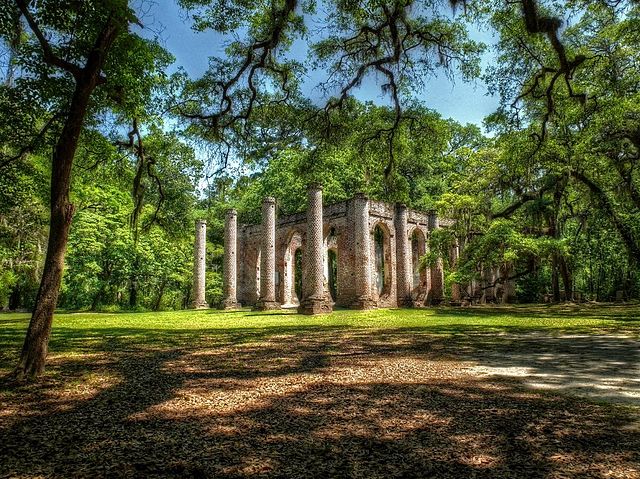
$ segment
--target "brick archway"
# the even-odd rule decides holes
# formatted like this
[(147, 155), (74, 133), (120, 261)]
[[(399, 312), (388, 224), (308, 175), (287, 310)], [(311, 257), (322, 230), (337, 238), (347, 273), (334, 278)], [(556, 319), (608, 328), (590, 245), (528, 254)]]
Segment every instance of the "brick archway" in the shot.
[(373, 270), (372, 285), (374, 290), (379, 298), (383, 298), (390, 295), (392, 283), (392, 270), (393, 266), (392, 262), (391, 245), (391, 233), (388, 226), (383, 222), (377, 222), (373, 228)]
[(302, 280), (297, 276), (301, 276), (301, 265), (296, 266), (300, 260), (303, 253), (303, 232), (297, 229), (293, 229), (289, 234), (285, 249), (284, 258), (284, 272), (282, 298), (281, 304), (285, 307), (299, 306), (301, 292), (299, 287), (296, 289), (296, 285), (300, 286)]

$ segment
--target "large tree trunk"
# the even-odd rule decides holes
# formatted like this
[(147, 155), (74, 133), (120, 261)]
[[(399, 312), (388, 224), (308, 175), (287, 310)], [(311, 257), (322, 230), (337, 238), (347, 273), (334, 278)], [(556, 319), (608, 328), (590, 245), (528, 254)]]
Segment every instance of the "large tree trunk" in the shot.
[(564, 286), (565, 294), (565, 301), (573, 301), (574, 297), (572, 275), (568, 264), (564, 256), (559, 256), (558, 260), (558, 264), (560, 272)]
[(163, 279), (160, 285), (159, 290), (154, 301), (152, 308), (153, 311), (158, 311), (160, 308), (166, 285), (166, 279)]
[(118, 34), (118, 21), (112, 14), (99, 33), (91, 50), (88, 54), (85, 66), (81, 68), (56, 56), (28, 10), (26, 0), (18, 1), (18, 6), (42, 45), (45, 62), (73, 74), (75, 81), (74, 93), (70, 102), (64, 125), (55, 147), (52, 159), (51, 181), (50, 226), (47, 252), (38, 294), (15, 375), (18, 380), (35, 377), (44, 371), (54, 312), (57, 302), (61, 283), (69, 231), (75, 208), (69, 201), (69, 191), (74, 157), (87, 112), (90, 98), (98, 83), (102, 81), (101, 72), (108, 52)]
[(132, 273), (130, 277), (129, 290), (129, 307), (133, 310), (138, 304), (138, 293), (139, 289), (138, 272), (140, 267), (140, 263), (139, 258), (136, 251), (136, 257), (133, 264)]
[[(564, 189), (563, 182), (556, 182), (556, 187), (554, 193), (554, 201), (552, 209), (547, 215), (548, 231), (547, 235), (554, 239), (558, 239), (559, 233), (557, 226), (557, 218), (560, 200)], [(555, 304), (561, 301), (558, 271), (558, 253), (554, 252), (551, 256), (551, 279), (552, 299)]]
[(557, 303), (561, 301), (560, 289), (559, 285), (558, 266), (558, 256), (555, 252), (552, 256), (551, 267), (551, 274), (552, 290), (553, 302)]
[(75, 208), (69, 201), (69, 192), (73, 162), (79, 138), (87, 111), (89, 99), (97, 83), (97, 74), (77, 83), (63, 130), (55, 148), (52, 160), (50, 224), (47, 252), (38, 294), (16, 372), (17, 379), (33, 378), (43, 372), (46, 358), (54, 311), (57, 303), (62, 277), (69, 231)]
[(8, 310), (16, 310), (21, 307), (21, 302), (22, 292), (20, 286), (16, 285), (13, 289), (9, 297), (8, 302)]

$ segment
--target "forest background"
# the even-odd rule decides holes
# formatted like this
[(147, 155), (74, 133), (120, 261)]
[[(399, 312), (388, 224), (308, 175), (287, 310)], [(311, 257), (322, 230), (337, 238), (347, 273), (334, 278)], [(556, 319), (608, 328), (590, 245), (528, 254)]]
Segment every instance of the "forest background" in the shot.
[[(640, 8), (635, 2), (570, 0), (539, 3), (546, 15), (564, 20), (556, 30), (565, 62), (551, 36), (532, 33), (517, 2), (467, 2), (452, 9), (448, 2), (289, 2), (223, 2), (180, 0), (184, 20), (197, 30), (220, 34), (207, 69), (195, 78), (179, 67), (161, 39), (164, 32), (143, 25), (144, 12), (162, 5), (145, 2), (112, 1), (127, 14), (130, 28), (115, 41), (104, 62), (105, 82), (100, 81), (88, 105), (71, 172), (70, 197), (74, 206), (58, 306), (67, 309), (114, 310), (181, 309), (191, 302), (194, 220), (208, 220), (207, 301), (214, 307), (222, 301), (223, 217), (228, 207), (238, 208), (241, 222), (258, 222), (261, 200), (266, 195), (278, 197), (279, 215), (304, 210), (308, 182), (321, 181), (327, 203), (347, 199), (360, 190), (373, 198), (436, 212), (453, 220), (453, 227), (433, 235), (425, 264), (443, 255), (448, 295), (452, 283), (479, 278), (484, 267), (512, 263), (519, 302), (634, 299), (640, 296), (640, 180), (638, 170), (640, 147)], [(52, 183), (52, 151), (64, 127), (75, 74), (57, 71), (47, 60), (47, 51), (15, 3), (0, 9), (0, 36), (3, 42), (0, 96), (0, 309), (33, 309), (43, 269), (49, 233)], [(90, 2), (41, 2), (33, 10), (33, 21), (42, 27), (56, 57), (68, 62), (96, 37), (99, 10)], [(442, 77), (457, 82), (476, 82), (500, 100), (481, 127), (444, 118), (429, 105), (430, 84)], [(380, 87), (381, 100), (363, 101), (354, 92), (369, 85)], [(403, 27), (402, 53), (395, 51), (393, 22)], [(456, 242), (465, 246), (458, 262), (448, 261), (448, 250)], [(491, 45), (479, 42), (468, 30), (489, 32)], [(308, 78), (320, 80), (310, 96)]]

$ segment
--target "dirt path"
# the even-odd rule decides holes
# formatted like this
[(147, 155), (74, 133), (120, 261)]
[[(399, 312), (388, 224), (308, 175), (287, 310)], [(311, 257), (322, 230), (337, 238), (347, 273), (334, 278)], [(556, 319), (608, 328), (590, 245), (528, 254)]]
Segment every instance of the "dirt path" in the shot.
[(553, 334), (536, 332), (523, 334), (503, 334), (486, 338), (481, 334), (457, 352), (460, 357), (478, 363), (468, 371), (481, 377), (486, 375), (521, 378), (523, 384), (539, 389), (544, 389), (614, 403), (624, 403), (640, 406), (640, 341), (629, 336), (605, 334)]

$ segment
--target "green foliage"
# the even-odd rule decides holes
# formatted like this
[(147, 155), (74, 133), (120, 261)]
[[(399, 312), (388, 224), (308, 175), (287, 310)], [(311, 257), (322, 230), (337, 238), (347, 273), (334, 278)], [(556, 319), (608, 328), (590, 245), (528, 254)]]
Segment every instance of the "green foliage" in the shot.
[[(193, 220), (200, 217), (208, 220), (207, 302), (220, 305), (224, 214), (228, 207), (238, 208), (242, 222), (259, 223), (262, 198), (275, 195), (281, 215), (305, 209), (307, 183), (322, 182), (326, 204), (343, 200), (360, 191), (375, 199), (402, 203), (420, 210), (436, 209), (448, 227), (432, 233), (423, 268), (443, 258), (448, 285), (479, 279), (484, 267), (512, 266), (521, 300), (534, 301), (562, 289), (599, 300), (613, 299), (620, 290), (628, 298), (640, 295), (640, 134), (639, 57), (640, 5), (622, 2), (544, 2), (540, 7), (552, 15), (570, 15), (572, 19), (559, 34), (569, 59), (583, 58), (567, 82), (554, 82), (548, 72), (560, 68), (557, 52), (545, 36), (527, 32), (518, 3), (469, 3), (469, 13), (453, 16), (438, 2), (327, 2), (319, 12), (315, 2), (269, 2), (182, 0), (198, 31), (213, 30), (230, 40), (223, 55), (211, 59), (209, 71), (199, 80), (165, 73), (174, 58), (157, 43), (127, 27), (138, 21), (126, 0), (103, 2), (40, 2), (29, 4), (58, 57), (81, 65), (107, 16), (117, 15), (121, 29), (103, 70), (105, 80), (92, 96), (73, 171), (72, 202), (78, 207), (70, 236), (61, 303), (66, 308), (176, 309), (190, 305)], [(0, 307), (31, 307), (37, 286), (46, 242), (51, 148), (58, 137), (74, 83), (73, 76), (49, 65), (33, 32), (23, 28), (13, 2), (0, 6), (0, 39), (6, 44), (14, 74), (0, 89)], [(486, 139), (478, 127), (447, 120), (411, 98), (438, 72), (466, 79), (478, 78), (482, 45), (469, 39), (466, 29), (470, 20), (488, 20), (497, 34), (496, 59), (484, 75), (491, 91), (501, 95), (501, 107), (485, 121), (494, 136)], [(329, 74), (326, 89), (337, 95), (322, 109), (299, 91), (305, 69), (321, 67)], [(184, 134), (206, 142), (226, 162), (199, 199), (203, 148), (184, 143)], [(357, 102), (349, 94), (375, 73), (383, 78), (383, 93), (390, 95), (392, 107)], [(134, 119), (144, 144), (143, 155), (125, 141)], [(294, 46), (306, 43), (310, 57), (304, 64), (291, 57)], [(322, 35), (309, 35), (309, 18), (323, 23)], [(188, 124), (175, 121), (168, 111), (190, 115)], [(459, 259), (451, 262), (450, 251), (456, 244), (463, 250)], [(576, 101), (575, 92), (586, 92), (586, 102)], [(398, 52), (397, 32), (404, 38)]]
[(8, 270), (0, 272), (0, 309), (8, 308), (9, 304), (9, 296), (11, 292), (15, 286), (17, 282), (17, 277), (13, 271)]

